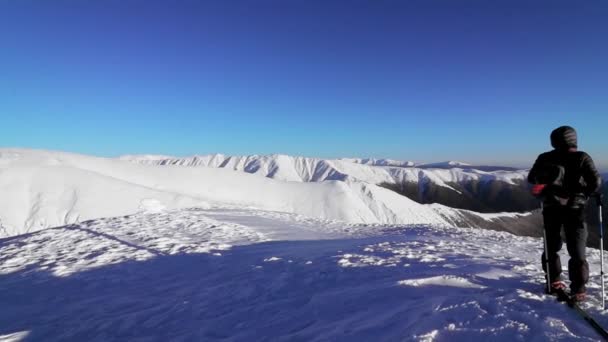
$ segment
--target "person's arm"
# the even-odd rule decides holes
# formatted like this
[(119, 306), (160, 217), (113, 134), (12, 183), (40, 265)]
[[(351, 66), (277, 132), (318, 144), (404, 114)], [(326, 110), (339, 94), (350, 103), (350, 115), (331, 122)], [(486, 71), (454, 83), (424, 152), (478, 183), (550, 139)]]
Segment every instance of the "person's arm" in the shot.
[(601, 176), (596, 168), (592, 158), (586, 153), (582, 162), (582, 175), (586, 185), (583, 190), (583, 191), (586, 196), (590, 196), (599, 193), (602, 183)]

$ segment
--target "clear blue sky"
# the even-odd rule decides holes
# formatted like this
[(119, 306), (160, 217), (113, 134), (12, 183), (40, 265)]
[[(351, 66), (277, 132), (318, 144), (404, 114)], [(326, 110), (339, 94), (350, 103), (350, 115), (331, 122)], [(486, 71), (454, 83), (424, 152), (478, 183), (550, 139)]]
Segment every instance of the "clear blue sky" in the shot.
[(538, 153), (550, 148), (548, 135), (553, 128), (566, 123), (578, 129), (581, 149), (588, 151), (604, 168), (608, 161), (608, 1), (510, 0), (475, 1), (343, 0), (158, 1), (154, 0), (54, 1), (0, 0), (0, 146), (55, 149), (109, 156), (131, 153), (154, 153), (180, 155), (215, 153), (248, 154), (280, 153), (318, 157), (367, 156), (424, 161), (462, 160), (475, 163), (529, 165)]

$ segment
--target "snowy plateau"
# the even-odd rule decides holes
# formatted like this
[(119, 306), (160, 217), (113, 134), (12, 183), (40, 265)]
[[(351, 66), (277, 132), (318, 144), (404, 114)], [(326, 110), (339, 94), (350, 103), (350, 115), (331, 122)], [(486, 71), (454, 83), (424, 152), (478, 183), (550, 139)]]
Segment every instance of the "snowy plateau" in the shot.
[[(439, 204), (423, 204), (377, 184), (414, 184), (461, 191), (457, 185), (467, 181), (519, 184), (525, 179), (526, 170), (483, 170), (458, 162), (425, 165), (389, 160), (357, 159), (327, 160), (276, 155), (272, 156), (229, 157), (220, 155), (179, 158), (164, 156), (126, 156), (119, 158), (100, 158), (61, 152), (0, 148), (0, 341), (488, 341), (596, 341), (602, 338), (571, 309), (543, 292), (544, 280), (540, 264), (543, 240), (480, 227), (499, 223), (502, 228), (533, 216), (531, 212), (480, 213)], [(591, 272), (588, 301), (582, 305), (603, 325), (608, 327), (608, 316), (600, 307), (599, 249), (588, 249)]]

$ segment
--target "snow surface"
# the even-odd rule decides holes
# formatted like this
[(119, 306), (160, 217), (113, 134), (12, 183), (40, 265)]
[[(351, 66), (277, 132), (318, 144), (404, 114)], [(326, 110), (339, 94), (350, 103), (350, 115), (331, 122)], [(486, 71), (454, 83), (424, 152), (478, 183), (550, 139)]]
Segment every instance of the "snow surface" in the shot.
[[(480, 214), (436, 205), (422, 205), (366, 181), (415, 177), (446, 184), (462, 178), (515, 180), (518, 173), (455, 169), (424, 170), (412, 168), (364, 165), (364, 161), (330, 161), (278, 156), (234, 158), (215, 155), (178, 165), (156, 165), (162, 156), (99, 158), (61, 152), (0, 148), (0, 233), (6, 237), (0, 239), (0, 341), (468, 341), (472, 340), (521, 341), (572, 340), (595, 341), (600, 337), (574, 312), (543, 293), (543, 276), (539, 261), (542, 248), (541, 240), (485, 230), (453, 228), (466, 214), (490, 221), (519, 214)], [(589, 250), (592, 275), (586, 307), (603, 325), (608, 325), (608, 314), (597, 309), (599, 301), (599, 251)]]
[[(209, 208), (165, 209), (124, 216), (103, 218), (12, 237), (0, 239), (0, 341), (449, 341), (549, 341), (566, 340), (597, 341), (600, 337), (571, 309), (543, 293), (543, 276), (540, 267), (541, 240), (485, 230), (395, 225), (355, 225), (309, 218), (300, 215), (244, 208)], [(607, 314), (596, 309), (599, 301), (598, 250), (588, 252), (592, 271), (589, 289), (590, 301), (584, 304), (600, 323), (608, 325)]]
[[(352, 223), (385, 224), (418, 224), (451, 225), (461, 217), (462, 211), (438, 205), (422, 205), (396, 193), (361, 180), (373, 174), (390, 179), (393, 173), (408, 172), (414, 169), (373, 167), (347, 162), (349, 178), (332, 182), (330, 174), (337, 175), (335, 169), (323, 169), (322, 165), (329, 165), (327, 161), (314, 163), (304, 158), (275, 156), (262, 163), (263, 159), (240, 159), (211, 156), (203, 158), (205, 165), (233, 165), (225, 168), (166, 166), (141, 164), (119, 159), (100, 158), (61, 152), (19, 149), (0, 149), (0, 209), (0, 236), (10, 236), (92, 219), (191, 207), (208, 208), (219, 205), (224, 206), (248, 207), (304, 215), (308, 217)], [(465, 176), (483, 177), (485, 173), (478, 171), (466, 174), (451, 170), (437, 170), (436, 172), (420, 171), (427, 177), (441, 179)], [(254, 165), (281, 176), (274, 179), (231, 170), (243, 167), (246, 172)], [(327, 180), (323, 182), (286, 181), (304, 173), (311, 177), (320, 177)], [(147, 156), (143, 160), (149, 160), (155, 156)]]

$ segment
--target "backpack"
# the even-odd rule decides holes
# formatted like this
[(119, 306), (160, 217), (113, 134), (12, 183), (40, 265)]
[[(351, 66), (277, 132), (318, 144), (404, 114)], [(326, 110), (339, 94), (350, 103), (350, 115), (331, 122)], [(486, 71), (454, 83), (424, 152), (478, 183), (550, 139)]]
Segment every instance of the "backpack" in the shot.
[(582, 165), (586, 154), (580, 151), (563, 154), (557, 154), (553, 152), (546, 153), (543, 162), (537, 166), (536, 184), (547, 184), (547, 189), (543, 193), (546, 205), (556, 205), (567, 206), (571, 208), (577, 208), (584, 207), (587, 201), (587, 197), (584, 193), (584, 189), (586, 184), (582, 177), (583, 173)]

